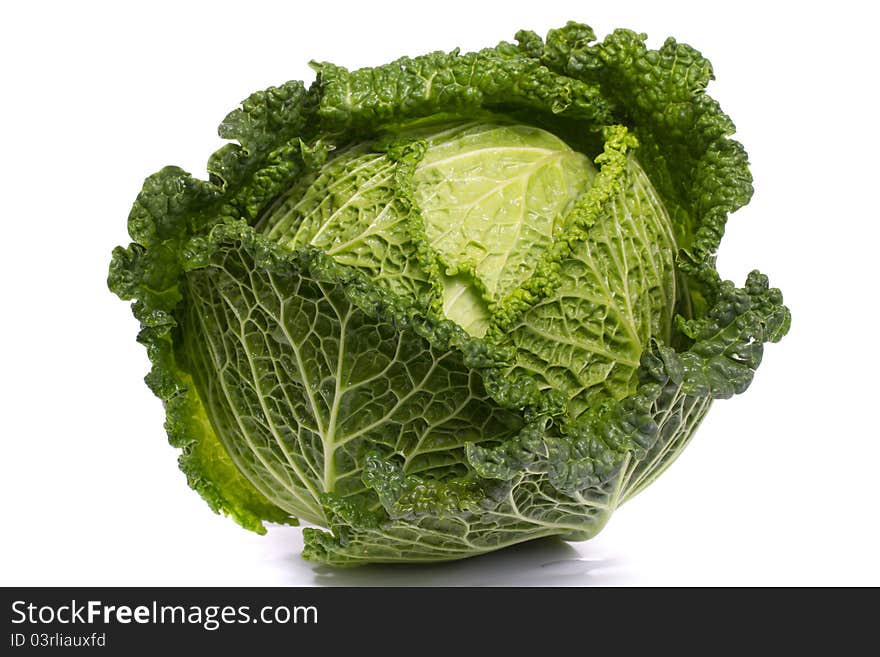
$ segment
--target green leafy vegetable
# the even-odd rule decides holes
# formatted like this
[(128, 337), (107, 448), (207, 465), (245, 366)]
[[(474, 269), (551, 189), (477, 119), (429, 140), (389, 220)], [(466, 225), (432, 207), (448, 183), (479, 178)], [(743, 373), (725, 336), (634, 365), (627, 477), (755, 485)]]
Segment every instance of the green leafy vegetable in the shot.
[(697, 51), (669, 39), (659, 51), (647, 51), (643, 36), (620, 29), (598, 44), (589, 27), (571, 23), (542, 39), (530, 32), (480, 53), (436, 53), (351, 72), (329, 64), (316, 64), (317, 79), (310, 89), (295, 81), (253, 95), (221, 123), (220, 135), (232, 141), (210, 157), (208, 182), (169, 166), (147, 179), (128, 219), (132, 245), (113, 251), (109, 288), (132, 305), (153, 366), (146, 383), (166, 404), (169, 440), (182, 450), (180, 466), (212, 508), (261, 533), (265, 522), (308, 522), (328, 529), (305, 528), (305, 557), (334, 564), (452, 560), (552, 534), (582, 540), (600, 531), (614, 509), (648, 485), (685, 447), (713, 400), (744, 392), (761, 360), (764, 342), (780, 340), (791, 320), (780, 293), (755, 271), (741, 289), (717, 275), (714, 258), (728, 214), (748, 201), (752, 191), (745, 150), (731, 138), (733, 123), (705, 93), (712, 67)]

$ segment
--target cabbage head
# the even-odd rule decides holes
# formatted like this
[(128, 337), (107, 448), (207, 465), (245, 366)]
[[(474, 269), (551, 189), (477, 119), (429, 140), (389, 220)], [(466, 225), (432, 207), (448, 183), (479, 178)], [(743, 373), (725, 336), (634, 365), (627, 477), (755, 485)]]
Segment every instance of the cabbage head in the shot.
[(114, 250), (108, 286), (132, 305), (153, 367), (145, 380), (166, 405), (166, 429), (189, 482), (215, 511), (226, 513), (247, 528), (263, 533), (265, 522), (313, 524), (304, 530), (305, 558), (338, 565), (455, 560), (553, 534), (577, 541), (595, 536), (615, 509), (649, 485), (682, 452), (713, 401), (744, 392), (761, 360), (764, 343), (782, 338), (791, 320), (780, 293), (757, 271), (739, 288), (716, 272), (715, 257), (728, 214), (748, 202), (752, 189), (745, 150), (729, 137), (735, 126), (705, 91), (713, 69), (696, 50), (670, 39), (657, 51), (647, 50), (643, 35), (620, 29), (598, 43), (588, 26), (570, 23), (543, 38), (525, 30), (512, 42), (474, 53), (436, 52), (354, 72), (328, 63), (314, 64), (317, 79), (309, 86), (293, 81), (251, 95), (219, 125), (227, 144), (209, 158), (207, 182), (171, 166), (147, 178), (128, 219), (131, 245)]

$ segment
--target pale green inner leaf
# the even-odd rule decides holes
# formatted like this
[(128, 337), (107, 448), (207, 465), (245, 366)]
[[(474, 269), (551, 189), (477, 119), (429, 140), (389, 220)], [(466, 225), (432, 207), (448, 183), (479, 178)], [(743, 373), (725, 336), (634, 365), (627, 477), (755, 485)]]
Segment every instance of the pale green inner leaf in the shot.
[(443, 306), (446, 315), (475, 335), (483, 335), (487, 320), (473, 313), (488, 314), (479, 300), (484, 295), (492, 302), (498, 301), (530, 277), (539, 258), (562, 228), (567, 211), (591, 182), (595, 171), (589, 159), (546, 131), (529, 126), (482, 123), (465, 125), (455, 132), (446, 132), (439, 143), (433, 141), (415, 172), (413, 183), (415, 199), (422, 212), (427, 239), (453, 273), (462, 270), (473, 272), (484, 290), (462, 290), (462, 280), (453, 276), (445, 281)]
[[(626, 175), (587, 231), (586, 238), (574, 242), (570, 254), (559, 263), (559, 285), (553, 292), (529, 309), (509, 332), (510, 339), (517, 348), (517, 357), (510, 373), (534, 378), (541, 388), (565, 391), (570, 400), (570, 413), (575, 418), (600, 400), (610, 397), (620, 399), (634, 392), (640, 358), (651, 336), (668, 342), (676, 296), (674, 259), (675, 244), (668, 215), (642, 168), (631, 156), (627, 162)], [(576, 207), (574, 215), (587, 210)]]

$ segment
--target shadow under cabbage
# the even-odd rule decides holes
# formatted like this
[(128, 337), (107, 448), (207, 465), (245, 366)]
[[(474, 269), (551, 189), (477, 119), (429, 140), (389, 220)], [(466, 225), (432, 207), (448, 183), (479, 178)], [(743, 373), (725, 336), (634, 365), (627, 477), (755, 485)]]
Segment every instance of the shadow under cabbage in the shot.
[(354, 568), (335, 568), (320, 564), (309, 564), (314, 576), (314, 584), (320, 586), (587, 586), (624, 584), (629, 573), (626, 564), (615, 558), (600, 555), (599, 550), (592, 556), (590, 546), (583, 545), (579, 550), (557, 537), (548, 537), (527, 542), (498, 551), (454, 562), (422, 564), (372, 564)]

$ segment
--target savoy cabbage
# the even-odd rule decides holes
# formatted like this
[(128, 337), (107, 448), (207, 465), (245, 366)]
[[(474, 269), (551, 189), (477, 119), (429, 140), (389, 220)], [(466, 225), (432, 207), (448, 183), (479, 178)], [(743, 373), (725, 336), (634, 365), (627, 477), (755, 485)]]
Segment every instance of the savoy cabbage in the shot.
[(762, 344), (783, 337), (791, 320), (779, 292), (755, 271), (741, 288), (719, 278), (714, 259), (728, 214), (749, 201), (752, 190), (745, 150), (730, 138), (734, 124), (705, 92), (712, 67), (696, 50), (670, 39), (657, 52), (646, 49), (643, 35), (620, 29), (598, 43), (589, 27), (572, 23), (541, 38), (521, 31), (516, 42), (468, 54), (438, 52), (357, 71), (317, 63), (314, 85), (291, 82), (252, 95), (220, 124), (220, 135), (232, 141), (209, 158), (207, 182), (170, 166), (148, 178), (129, 216), (130, 246), (114, 250), (108, 285), (123, 299), (131, 299), (153, 367), (145, 380), (166, 405), (168, 434), (189, 481), (214, 510), (227, 513), (246, 528), (264, 532), (263, 522), (308, 522), (330, 530), (306, 528), (304, 557), (340, 565), (459, 559), (550, 534), (581, 541), (597, 533), (615, 509), (653, 481), (685, 447), (712, 402), (746, 390), (762, 357)]

